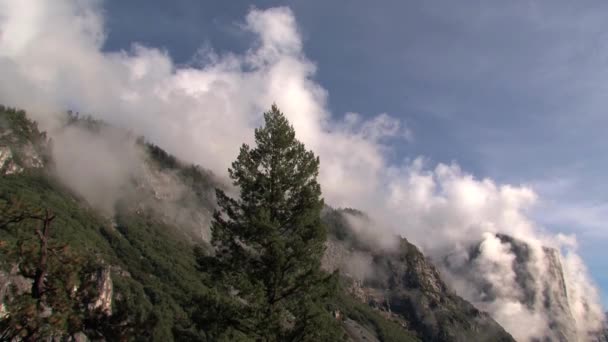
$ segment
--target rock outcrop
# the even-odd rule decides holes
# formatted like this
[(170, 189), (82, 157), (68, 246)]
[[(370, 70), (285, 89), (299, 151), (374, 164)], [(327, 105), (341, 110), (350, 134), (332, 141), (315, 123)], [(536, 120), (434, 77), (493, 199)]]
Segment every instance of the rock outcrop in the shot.
[(97, 296), (89, 305), (89, 310), (94, 311), (98, 311), (102, 313), (107, 316), (112, 314), (113, 283), (112, 281), (110, 268), (101, 268), (92, 276), (96, 286)]
[(17, 296), (31, 292), (33, 280), (22, 276), (18, 272), (18, 267), (14, 264), (9, 271), (0, 270), (0, 319), (8, 314), (5, 303), (10, 301)]
[(37, 125), (26, 118), (24, 112), (8, 109), (0, 106), (0, 110), (6, 111), (5, 116), (9, 121), (8, 125), (4, 122), (0, 122), (0, 175), (9, 175), (21, 173), (26, 169), (38, 169), (44, 167), (44, 152), (47, 147), (46, 133), (38, 131)]

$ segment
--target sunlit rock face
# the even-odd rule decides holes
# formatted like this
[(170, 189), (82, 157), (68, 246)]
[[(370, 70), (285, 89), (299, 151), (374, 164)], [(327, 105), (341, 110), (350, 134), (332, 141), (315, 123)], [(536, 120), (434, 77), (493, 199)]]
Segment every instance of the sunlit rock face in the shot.
[(100, 268), (93, 276), (93, 280), (95, 281), (96, 289), (98, 295), (93, 302), (89, 303), (89, 310), (94, 311), (98, 311), (108, 316), (112, 314), (112, 300), (114, 291), (113, 282), (111, 276), (111, 272), (109, 268)]
[(25, 141), (15, 132), (11, 129), (0, 126), (0, 175), (8, 175), (17, 174), (23, 172), (25, 169), (40, 168), (44, 167), (44, 163), (41, 151), (40, 150), (41, 146), (37, 146), (30, 141)]
[[(576, 321), (582, 319), (595, 320), (595, 313), (584, 303), (578, 304), (576, 315), (573, 308), (559, 250), (527, 243), (504, 234), (486, 234), (480, 242), (474, 245), (464, 254), (446, 256), (441, 262), (442, 273), (450, 284), (455, 284), (456, 291), (479, 309), (490, 312), (497, 321), (518, 340), (525, 341), (597, 341), (601, 333), (592, 325)], [(587, 326), (591, 328), (580, 328)]]

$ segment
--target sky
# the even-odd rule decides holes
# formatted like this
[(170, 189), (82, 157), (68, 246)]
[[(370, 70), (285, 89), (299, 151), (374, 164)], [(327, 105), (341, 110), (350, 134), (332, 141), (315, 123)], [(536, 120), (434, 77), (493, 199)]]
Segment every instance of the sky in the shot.
[(604, 247), (608, 241), (608, 187), (605, 177), (608, 167), (606, 95), (608, 75), (608, 25), (603, 16), (608, 5), (604, 2), (540, 1), (495, 2), (475, 1), (386, 1), (381, 4), (353, 0), (346, 5), (338, 2), (316, 1), (202, 2), (193, 0), (163, 1), (108, 1), (104, 2), (108, 32), (105, 51), (128, 49), (133, 42), (164, 48), (177, 63), (192, 63), (200, 49), (212, 49), (220, 54), (245, 52), (252, 37), (239, 29), (240, 21), (250, 9), (284, 5), (289, 6), (298, 22), (305, 54), (316, 66), (315, 80), (328, 91), (328, 106), (335, 117), (354, 112), (367, 116), (386, 113), (404, 120), (411, 135), (410, 140), (397, 142), (391, 155), (395, 162), (422, 155), (434, 162), (455, 162), (477, 177), (530, 186), (540, 195), (532, 215), (549, 230), (577, 234), (579, 249), (597, 283), (601, 286), (605, 306), (608, 298), (608, 255)]
[[(348, 6), (319, 1), (243, 2), (73, 0), (0, 0), (0, 103), (27, 109), (55, 137), (59, 170), (82, 171), (84, 166), (96, 172), (64, 172), (65, 181), (86, 198), (127, 181), (138, 153), (122, 148), (111, 135), (95, 140), (80, 133), (69, 136), (54, 135), (51, 113), (70, 109), (89, 114), (142, 135), (183, 160), (200, 164), (222, 177), (243, 141), (252, 143), (252, 131), (262, 123), (262, 113), (275, 101), (295, 127), (298, 137), (322, 159), (319, 179), (328, 204), (360, 208), (371, 215), (375, 223), (361, 232), (387, 249), (396, 233), (408, 238), (434, 259), (466, 252), (471, 245), (501, 246), (492, 233), (504, 233), (527, 242), (536, 253), (542, 253), (542, 245), (561, 248), (571, 307), (576, 309), (578, 331), (583, 332), (603, 316), (596, 294), (596, 282), (605, 307), (608, 289), (606, 256), (608, 205), (603, 176), (608, 160), (601, 152), (607, 140), (603, 132), (608, 116), (604, 115), (605, 48), (602, 43), (608, 24), (602, 20), (603, 2), (486, 2), (388, 1), (372, 6), (366, 1), (350, 1)], [(510, 287), (515, 286), (508, 267), (494, 278), (505, 291), (504, 301), (488, 309), (498, 321), (524, 341), (532, 337), (524, 322), (536, 319), (539, 332), (549, 329), (541, 310), (523, 308)], [(502, 247), (488, 250), (488, 269), (509, 265), (514, 254)], [(540, 257), (535, 265), (541, 278), (546, 264)], [(111, 206), (113, 190), (104, 196)]]

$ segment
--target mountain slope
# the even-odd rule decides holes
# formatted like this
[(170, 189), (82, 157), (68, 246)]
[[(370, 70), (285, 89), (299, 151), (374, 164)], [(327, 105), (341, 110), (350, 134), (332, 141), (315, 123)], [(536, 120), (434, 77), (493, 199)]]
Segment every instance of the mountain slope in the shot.
[[(123, 316), (125, 322), (141, 327), (132, 334), (141, 340), (166, 341), (185, 338), (190, 335), (190, 303), (192, 296), (204, 292), (206, 288), (196, 269), (196, 264), (191, 242), (184, 238), (183, 231), (166, 223), (163, 215), (158, 215), (152, 209), (156, 203), (152, 195), (149, 199), (149, 205), (145, 207), (144, 202), (128, 201), (128, 197), (121, 200), (128, 202), (117, 207), (118, 211), (111, 217), (100, 215), (97, 210), (87, 205), (85, 201), (61, 184), (52, 172), (53, 166), (27, 168), (27, 156), (19, 154), (19, 145), (5, 145), (1, 148), (13, 149), (15, 158), (8, 159), (4, 165), (18, 165), (8, 169), (0, 179), (0, 200), (4, 203), (15, 199), (34, 208), (47, 208), (56, 215), (52, 231), (52, 239), (59, 244), (66, 244), (81, 254), (93, 256), (103, 262), (111, 272), (113, 283), (113, 312), (115, 316)], [(15, 229), (0, 231), (0, 240), (9, 245), (30, 237), (33, 223), (25, 222)], [(24, 122), (25, 118), (17, 112), (5, 110), (0, 118), (5, 122)], [(1, 267), (8, 272), (18, 261), (3, 253)], [(180, 169), (191, 178), (207, 178), (202, 172), (186, 168)], [(4, 138), (18, 134), (12, 127), (4, 130)], [(140, 188), (140, 193), (146, 194), (146, 188)], [(16, 137), (10, 141), (19, 141)], [(208, 184), (201, 181), (196, 184)], [(29, 130), (36, 129), (32, 125)]]
[(387, 317), (398, 321), (409, 329), (416, 332), (422, 341), (513, 341), (512, 337), (507, 333), (488, 315), (480, 311), (451, 291), (440, 277), (436, 269), (413, 244), (409, 243), (406, 238), (401, 238), (398, 245), (387, 249), (374, 248), (364, 241), (358, 240), (356, 236), (350, 229), (346, 216), (351, 215), (364, 216), (360, 212), (349, 210), (330, 210), (326, 215), (326, 220), (332, 224), (332, 237), (328, 243), (327, 253), (324, 259), (324, 267), (331, 270), (339, 267), (350, 281), (349, 292), (360, 301), (369, 304)]
[[(158, 147), (94, 120), (68, 115), (63, 126), (53, 134), (54, 144), (21, 112), (0, 107), (0, 204), (21, 202), (32, 208), (46, 208), (56, 215), (51, 232), (53, 243), (68, 245), (77, 253), (101, 265), (100, 274), (109, 275), (109, 280), (98, 287), (97, 299), (106, 298), (110, 322), (115, 326), (129, 327), (124, 335), (133, 340), (206, 340), (205, 333), (196, 329), (193, 320), (197, 316), (195, 299), (209, 294), (208, 285), (214, 280), (197, 267), (194, 245), (207, 250), (209, 216), (215, 206), (214, 187), (225, 187), (209, 172), (200, 167), (181, 162)], [(398, 249), (390, 251), (374, 249), (359, 240), (342, 220), (342, 212), (330, 211), (323, 218), (332, 231), (325, 259), (330, 261), (327, 270), (340, 269), (344, 276), (338, 294), (329, 307), (344, 329), (345, 339), (353, 341), (416, 341), (513, 340), (493, 320), (448, 290), (435, 269), (414, 246), (403, 239)], [(7, 252), (25, 239), (32, 239), (36, 222), (23, 222), (12, 229), (0, 229), (0, 240), (5, 248), (0, 249), (0, 289), (9, 287), (10, 280), (20, 276), (20, 260)], [(127, 155), (131, 160), (117, 159), (129, 164), (128, 169), (108, 169), (118, 174), (111, 178), (93, 178), (108, 166), (106, 153), (124, 153), (132, 144), (135, 152)], [(84, 164), (79, 160), (61, 159), (66, 138), (84, 137), (99, 144), (86, 145), (84, 150), (69, 150), (71, 159), (93, 158)], [(375, 273), (369, 278), (364, 271), (353, 276), (358, 270), (340, 261), (353, 255), (365, 261), (368, 256)], [(117, 339), (111, 331), (85, 331), (87, 335)], [(9, 315), (11, 300), (16, 293), (0, 292)], [(66, 165), (78, 165), (68, 178), (64, 169)], [(97, 170), (85, 171), (86, 163), (93, 164)], [(83, 332), (76, 329), (65, 332), (74, 335)]]

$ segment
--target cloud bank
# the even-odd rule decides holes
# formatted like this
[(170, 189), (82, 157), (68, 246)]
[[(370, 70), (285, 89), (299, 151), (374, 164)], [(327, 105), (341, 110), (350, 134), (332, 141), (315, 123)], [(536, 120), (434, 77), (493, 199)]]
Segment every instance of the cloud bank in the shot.
[[(274, 102), (286, 113), (301, 140), (321, 157), (320, 179), (327, 204), (359, 208), (368, 212), (377, 224), (367, 228), (366, 237), (379, 236), (384, 246), (387, 238), (399, 233), (420, 246), (426, 254), (436, 259), (461, 253), (482, 240), (482, 252), (478, 266), (487, 271), (487, 281), (506, 286), (503, 293), (484, 307), (517, 338), (526, 340), (548, 329), (548, 319), (541, 308), (523, 308), (508, 289), (516, 279), (508, 273), (496, 272), (514, 261), (513, 251), (501, 244), (491, 233), (504, 233), (537, 246), (548, 245), (562, 249), (572, 313), (581, 332), (591, 329), (588, 313), (601, 313), (597, 293), (576, 253), (575, 244), (562, 244), (563, 240), (544, 231), (528, 218), (528, 212), (537, 200), (535, 192), (526, 187), (497, 184), (489, 179), (477, 179), (454, 165), (431, 165), (422, 158), (406, 159), (396, 164), (390, 161), (391, 145), (405, 143), (415, 137), (404, 122), (384, 113), (367, 120), (357, 113), (349, 113), (341, 120), (334, 119), (327, 108), (327, 91), (314, 80), (315, 66), (304, 54), (302, 41), (293, 13), (286, 7), (250, 11), (241, 27), (255, 36), (248, 51), (242, 54), (218, 53), (210, 49), (200, 50), (196, 66), (177, 66), (165, 50), (134, 43), (129, 51), (103, 52), (105, 37), (103, 12), (97, 0), (0, 0), (0, 100), (3, 104), (25, 108), (52, 131), (56, 112), (69, 109), (92, 114), (99, 118), (142, 135), (184, 160), (203, 165), (222, 177), (243, 142), (252, 143), (253, 129), (261, 124), (262, 114)], [(73, 146), (67, 143), (59, 162), (67, 175), (81, 160), (71, 160)], [(75, 189), (86, 193), (88, 183), (114, 178), (92, 172)], [(456, 290), (466, 288), (467, 279), (454, 277), (451, 281)], [(479, 294), (460, 291), (461, 295), (475, 303)], [(120, 176), (129, 172), (118, 168), (113, 171)], [(530, 263), (542, 271), (543, 262)], [(521, 321), (534, 322), (533, 327), (521, 325)], [(105, 143), (90, 142), (104, 150)], [(113, 159), (123, 160), (124, 154)]]

